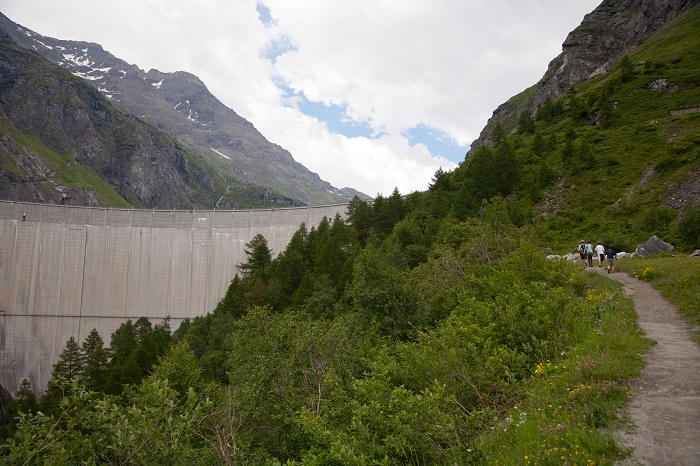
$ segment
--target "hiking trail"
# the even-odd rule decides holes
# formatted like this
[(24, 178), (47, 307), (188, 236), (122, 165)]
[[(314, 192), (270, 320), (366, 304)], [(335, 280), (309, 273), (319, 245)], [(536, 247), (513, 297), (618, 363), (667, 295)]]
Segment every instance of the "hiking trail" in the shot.
[[(646, 365), (640, 377), (629, 382), (633, 391), (630, 402), (624, 410), (631, 420), (633, 425), (617, 431), (620, 441), (633, 450), (631, 457), (615, 464), (622, 466), (642, 465), (685, 466), (700, 466), (700, 347), (691, 340), (691, 326), (679, 314), (677, 308), (647, 283), (620, 272), (607, 275), (612, 279), (623, 284), (625, 294), (633, 299), (638, 318), (638, 323), (647, 337), (657, 342), (649, 354), (644, 355)], [(592, 267), (599, 273), (606, 274), (606, 268)]]

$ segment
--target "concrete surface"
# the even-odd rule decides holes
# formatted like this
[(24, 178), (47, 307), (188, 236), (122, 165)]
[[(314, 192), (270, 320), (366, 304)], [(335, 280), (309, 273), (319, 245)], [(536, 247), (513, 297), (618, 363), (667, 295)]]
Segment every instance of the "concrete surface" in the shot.
[(347, 204), (286, 209), (219, 211), (160, 211), (73, 207), (0, 201), (0, 384), (14, 395), (22, 378), (27, 378), (38, 395), (42, 393), (51, 375), (52, 368), (69, 337), (74, 336), (80, 344), (94, 327), (108, 344), (112, 332), (127, 320), (147, 316), (154, 324), (169, 316), (174, 330), (183, 319), (206, 314), (212, 310), (224, 295), (240, 264), (246, 261), (245, 244), (258, 234), (262, 234), (275, 255), (282, 252), (302, 222), (310, 229), (326, 217), (332, 220), (337, 213), (345, 218)]

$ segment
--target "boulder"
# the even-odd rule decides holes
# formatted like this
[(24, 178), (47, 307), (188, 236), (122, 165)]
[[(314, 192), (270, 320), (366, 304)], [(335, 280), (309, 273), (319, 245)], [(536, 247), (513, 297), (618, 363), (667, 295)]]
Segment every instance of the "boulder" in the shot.
[(700, 249), (696, 250), (689, 256), (694, 257), (700, 257)]
[(661, 253), (667, 253), (672, 254), (674, 251), (674, 246), (660, 239), (656, 236), (652, 236), (651, 238), (644, 243), (637, 246), (635, 254), (644, 257)]

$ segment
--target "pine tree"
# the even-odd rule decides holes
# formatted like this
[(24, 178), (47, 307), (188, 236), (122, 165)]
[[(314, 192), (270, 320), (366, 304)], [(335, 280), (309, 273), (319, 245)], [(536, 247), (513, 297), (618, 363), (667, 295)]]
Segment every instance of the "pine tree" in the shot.
[[(214, 310), (214, 314), (228, 313), (237, 317), (243, 315), (246, 309), (246, 304), (244, 295), (244, 291), (241, 280), (236, 273), (230, 284), (225, 295)], [(183, 325), (181, 324), (178, 330)]]
[(108, 375), (108, 367), (109, 355), (108, 351), (104, 346), (104, 341), (95, 328), (93, 328), (84, 341), (82, 345), (82, 355), (84, 359), (84, 370), (83, 375), (86, 388), (96, 391), (103, 391)]
[(147, 317), (140, 317), (134, 324), (134, 329), (135, 335), (137, 342), (142, 342), (145, 337), (150, 333), (151, 333), (153, 329), (152, 325), (150, 321)]
[(354, 196), (348, 206), (348, 221), (357, 232), (359, 241), (361, 245), (365, 246), (371, 228), (373, 224), (373, 216), (372, 207), (366, 202), (362, 200), (357, 196)]
[(239, 268), (245, 277), (250, 277), (258, 271), (269, 265), (272, 259), (272, 251), (269, 249), (267, 239), (261, 234), (257, 234), (250, 242), (246, 243), (245, 253), (248, 259), (246, 263), (241, 264)]
[(627, 54), (620, 60), (620, 78), (622, 82), (627, 82), (632, 79), (634, 69), (633, 65)]
[(54, 366), (52, 375), (52, 379), (64, 378), (65, 380), (69, 380), (83, 376), (84, 364), (84, 359), (79, 345), (72, 335), (67, 342), (65, 348), (61, 353), (58, 361)]
[(129, 319), (118, 328), (111, 336), (109, 353), (110, 357), (107, 381), (104, 386), (104, 392), (112, 394), (119, 394), (122, 390), (123, 384), (132, 382), (131, 373), (135, 364), (132, 360), (130, 366), (126, 367), (131, 355), (136, 349), (138, 345), (135, 329), (131, 320)]
[(15, 430), (17, 425), (17, 419), (20, 414), (35, 413), (38, 411), (38, 405), (36, 395), (32, 392), (30, 383), (25, 377), (20, 384), (14, 400), (5, 406), (4, 412), (0, 411), (4, 418), (0, 424), (0, 442), (11, 437)]
[(113, 366), (123, 364), (128, 359), (130, 355), (137, 347), (137, 341), (135, 327), (130, 319), (124, 323), (111, 335), (110, 348), (111, 358), (109, 363)]

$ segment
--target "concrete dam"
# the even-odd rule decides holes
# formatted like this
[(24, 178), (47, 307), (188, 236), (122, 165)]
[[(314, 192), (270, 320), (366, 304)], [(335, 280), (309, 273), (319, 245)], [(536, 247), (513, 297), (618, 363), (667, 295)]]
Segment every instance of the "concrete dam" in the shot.
[(42, 395), (51, 376), (53, 366), (71, 335), (81, 344), (91, 329), (96, 328), (108, 347), (111, 334), (126, 320), (147, 316), (154, 325), (169, 316), (174, 330), (184, 319), (204, 315), (213, 310), (225, 293), (240, 264), (246, 261), (245, 244), (258, 234), (264, 235), (274, 256), (282, 251), (303, 222), (309, 229), (319, 224), (323, 218), (346, 217), (347, 204), (283, 209), (218, 211), (171, 211), (73, 207), (0, 201), (0, 384), (14, 395), (22, 379), (27, 378), (36, 394)]

